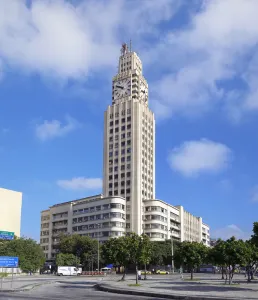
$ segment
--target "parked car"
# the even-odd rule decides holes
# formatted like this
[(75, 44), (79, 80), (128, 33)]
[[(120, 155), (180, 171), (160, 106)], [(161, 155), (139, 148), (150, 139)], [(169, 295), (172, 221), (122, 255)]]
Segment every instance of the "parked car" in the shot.
[(82, 274), (82, 270), (81, 268), (77, 268), (73, 266), (69, 267), (71, 266), (58, 266), (57, 273), (58, 276), (78, 276)]
[[(151, 271), (146, 270), (146, 275), (151, 275), (152, 274)], [(145, 275), (145, 270), (141, 270), (141, 274), (144, 275)]]
[(165, 270), (156, 270), (156, 274), (165, 275), (169, 274), (169, 272)]

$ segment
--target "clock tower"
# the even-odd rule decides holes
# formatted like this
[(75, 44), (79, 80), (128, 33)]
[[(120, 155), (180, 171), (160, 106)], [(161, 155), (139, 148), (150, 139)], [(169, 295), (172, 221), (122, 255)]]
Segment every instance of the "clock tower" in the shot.
[(104, 131), (103, 189), (104, 196), (123, 196), (126, 200), (126, 225), (127, 231), (132, 231), (138, 234), (142, 234), (143, 214), (143, 200), (155, 199), (155, 124), (154, 115), (148, 107), (148, 84), (142, 73), (142, 64), (140, 59), (136, 53), (129, 49), (127, 45), (123, 43), (120, 56), (117, 75), (113, 77), (112, 84), (112, 103), (105, 112)]

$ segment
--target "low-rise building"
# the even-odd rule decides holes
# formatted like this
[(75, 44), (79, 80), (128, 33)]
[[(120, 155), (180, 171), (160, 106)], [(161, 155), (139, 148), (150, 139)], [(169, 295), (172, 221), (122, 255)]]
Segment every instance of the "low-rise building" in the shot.
[[(55, 257), (57, 250), (60, 234), (78, 234), (87, 236), (97, 239), (102, 243), (112, 237), (117, 237), (122, 236), (127, 232), (131, 231), (128, 221), (129, 219), (127, 212), (131, 208), (126, 206), (126, 200), (121, 197), (105, 197), (101, 194), (77, 200), (56, 204), (41, 212), (41, 226), (40, 243), (47, 259), (51, 259)], [(142, 232), (149, 236), (152, 241), (163, 241), (172, 237), (174, 240), (183, 241), (185, 240), (203, 242), (208, 246), (209, 244), (209, 227), (202, 222), (202, 218), (193, 216), (189, 213), (181, 206), (173, 206), (160, 200), (149, 200), (143, 202), (142, 225)]]
[(21, 224), (21, 220), (22, 198), (22, 193), (20, 192), (15, 191), (2, 188), (0, 188), (0, 231), (6, 231), (13, 232), (16, 236), (20, 237)]

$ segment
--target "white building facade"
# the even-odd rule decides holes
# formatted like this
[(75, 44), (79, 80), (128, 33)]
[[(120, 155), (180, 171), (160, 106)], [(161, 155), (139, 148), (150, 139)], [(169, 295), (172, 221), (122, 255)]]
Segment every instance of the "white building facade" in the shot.
[(20, 192), (15, 191), (2, 188), (0, 188), (0, 231), (5, 231), (14, 232), (14, 234), (18, 237), (20, 237), (21, 225), (21, 220), (22, 198), (22, 193)]
[(142, 63), (137, 54), (123, 44), (119, 61), (118, 74), (113, 77), (112, 86), (112, 103), (105, 112), (104, 117), (103, 171), (103, 194), (65, 203), (55, 205), (41, 213), (41, 244), (47, 258), (54, 258), (59, 233), (75, 233), (97, 238), (102, 242), (111, 237), (121, 236), (130, 231), (139, 234), (145, 233), (154, 241), (161, 241), (172, 238), (181, 241), (185, 240), (202, 242), (209, 246), (209, 226), (203, 223), (201, 217), (196, 217), (184, 210), (183, 206), (173, 206), (163, 201), (155, 199), (155, 121), (153, 112), (148, 108), (148, 84), (142, 73)]

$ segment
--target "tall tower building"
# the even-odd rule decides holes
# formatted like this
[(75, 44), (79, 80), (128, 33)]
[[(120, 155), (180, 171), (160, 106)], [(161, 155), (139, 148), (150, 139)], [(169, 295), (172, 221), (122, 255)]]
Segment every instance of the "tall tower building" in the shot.
[(112, 105), (109, 105), (105, 112), (104, 129), (104, 152), (103, 181), (103, 190), (104, 196), (123, 196), (126, 200), (126, 225), (127, 231), (132, 231), (138, 234), (142, 234), (143, 224), (143, 201), (149, 199), (155, 199), (155, 124), (154, 115), (148, 106), (148, 84), (142, 73), (142, 64), (140, 59), (137, 54), (129, 49), (127, 45), (123, 43), (119, 60), (118, 73), (113, 79), (112, 84)]

